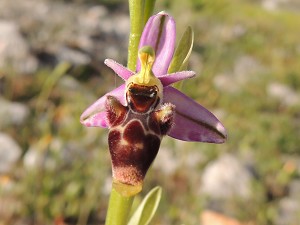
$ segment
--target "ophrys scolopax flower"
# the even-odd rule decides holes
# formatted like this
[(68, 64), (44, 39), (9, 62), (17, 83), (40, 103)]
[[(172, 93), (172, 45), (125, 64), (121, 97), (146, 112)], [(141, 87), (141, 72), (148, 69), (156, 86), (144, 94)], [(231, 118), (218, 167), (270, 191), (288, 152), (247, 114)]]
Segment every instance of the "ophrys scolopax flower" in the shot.
[(227, 136), (225, 128), (212, 113), (170, 85), (178, 81), (190, 78), (196, 75), (194, 71), (183, 71), (167, 74), (175, 49), (175, 41), (176, 33), (174, 19), (165, 13), (159, 13), (149, 19), (145, 27), (140, 41), (139, 60), (136, 67), (136, 72), (131, 71), (111, 59), (105, 60), (105, 64), (109, 67), (124, 80), (125, 84), (106, 94), (89, 107), (81, 116), (81, 123), (89, 127), (109, 127), (109, 133), (108, 140), (112, 163), (113, 178), (115, 183), (127, 184), (136, 187), (141, 187), (146, 173), (157, 154), (162, 137), (168, 135), (174, 138), (186, 141), (193, 141), (217, 143), (225, 142)]

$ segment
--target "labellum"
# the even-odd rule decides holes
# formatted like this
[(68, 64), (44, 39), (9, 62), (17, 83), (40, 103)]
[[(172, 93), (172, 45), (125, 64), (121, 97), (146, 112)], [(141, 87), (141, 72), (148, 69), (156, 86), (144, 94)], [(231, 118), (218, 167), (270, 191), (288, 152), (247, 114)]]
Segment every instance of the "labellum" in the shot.
[(161, 104), (163, 92), (163, 86), (160, 80), (153, 75), (152, 68), (155, 58), (155, 54), (153, 48), (149, 46), (145, 46), (139, 50), (139, 57), (141, 64), (141, 71), (132, 76), (126, 81), (125, 94), (127, 105), (122, 105), (118, 99), (112, 96), (107, 96), (106, 105), (106, 109), (109, 128), (109, 132), (108, 139), (113, 168), (113, 177), (115, 187), (127, 185), (127, 189), (131, 187), (133, 192), (138, 192), (142, 189), (142, 185), (145, 175), (156, 156), (159, 149), (162, 137), (167, 134), (172, 126), (175, 109), (175, 106), (170, 103)]

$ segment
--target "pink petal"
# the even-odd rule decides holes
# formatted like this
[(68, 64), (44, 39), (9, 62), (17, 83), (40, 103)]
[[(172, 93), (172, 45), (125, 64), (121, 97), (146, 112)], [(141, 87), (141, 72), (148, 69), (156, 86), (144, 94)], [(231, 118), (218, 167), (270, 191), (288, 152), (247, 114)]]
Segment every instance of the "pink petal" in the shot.
[(125, 85), (123, 84), (117, 88), (101, 97), (84, 111), (80, 118), (80, 122), (84, 125), (88, 127), (104, 127), (104, 128), (108, 127), (108, 125), (106, 120), (105, 103), (107, 94), (108, 95), (116, 97), (121, 103), (121, 104), (126, 105), (124, 90), (125, 92)]
[(187, 141), (194, 141), (216, 143), (222, 143), (226, 140), (227, 136), (226, 130), (219, 120), (210, 112), (202, 106), (197, 103), (179, 91), (172, 87), (165, 87), (164, 90), (164, 97), (163, 102), (170, 102), (176, 106), (175, 110), (176, 110), (174, 125), (168, 134), (170, 136), (177, 139)]
[[(166, 74), (174, 52), (175, 47), (176, 35), (176, 27), (175, 22), (173, 18), (167, 14), (162, 12), (149, 18), (148, 22), (146, 24), (144, 29), (140, 40), (139, 49), (144, 46), (149, 45), (147, 46), (152, 46), (155, 51), (156, 55), (156, 59), (153, 66), (153, 73), (157, 76), (161, 75)], [(137, 65), (137, 71), (141, 70), (140, 69), (140, 63), (138, 60)]]
[(126, 80), (135, 73), (131, 71), (122, 65), (111, 59), (106, 59), (104, 62), (107, 66), (111, 68), (114, 72), (124, 80)]
[(195, 76), (195, 72), (193, 71), (181, 71), (176, 73), (166, 74), (161, 76), (157, 76), (160, 80), (162, 82), (163, 86), (167, 86), (176, 82), (190, 78)]

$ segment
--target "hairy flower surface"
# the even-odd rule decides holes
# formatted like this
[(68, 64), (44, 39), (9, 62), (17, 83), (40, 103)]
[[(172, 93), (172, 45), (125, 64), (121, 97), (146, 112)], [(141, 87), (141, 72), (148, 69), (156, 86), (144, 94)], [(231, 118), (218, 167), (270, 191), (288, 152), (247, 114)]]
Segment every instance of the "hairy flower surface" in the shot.
[(130, 70), (110, 59), (105, 60), (105, 64), (124, 80), (125, 84), (104, 95), (82, 113), (80, 120), (82, 124), (88, 127), (109, 127), (109, 144), (113, 167), (113, 178), (118, 182), (133, 185), (141, 185), (147, 171), (158, 151), (162, 136), (167, 135), (180, 140), (216, 143), (223, 143), (227, 136), (225, 128), (217, 118), (205, 108), (170, 85), (178, 81), (190, 78), (196, 75), (194, 71), (183, 71), (167, 74), (174, 53), (176, 32), (174, 19), (163, 12), (149, 18), (145, 27), (139, 44), (139, 58), (135, 72)]

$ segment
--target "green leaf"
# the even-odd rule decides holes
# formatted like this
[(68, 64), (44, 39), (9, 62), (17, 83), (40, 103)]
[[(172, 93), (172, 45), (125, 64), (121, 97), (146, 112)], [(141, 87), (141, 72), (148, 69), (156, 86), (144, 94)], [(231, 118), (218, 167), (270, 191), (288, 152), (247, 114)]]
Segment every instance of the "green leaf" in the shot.
[(148, 193), (136, 210), (130, 220), (128, 224), (129, 225), (148, 225), (152, 219), (158, 207), (161, 197), (161, 193), (162, 191), (161, 187), (155, 187)]
[(184, 70), (186, 70), (187, 66), (188, 60), (192, 51), (193, 44), (194, 38), (194, 34), (192, 28), (189, 26), (184, 33), (179, 43), (177, 49), (176, 47), (175, 53), (169, 67), (168, 72), (168, 73), (172, 73)]

